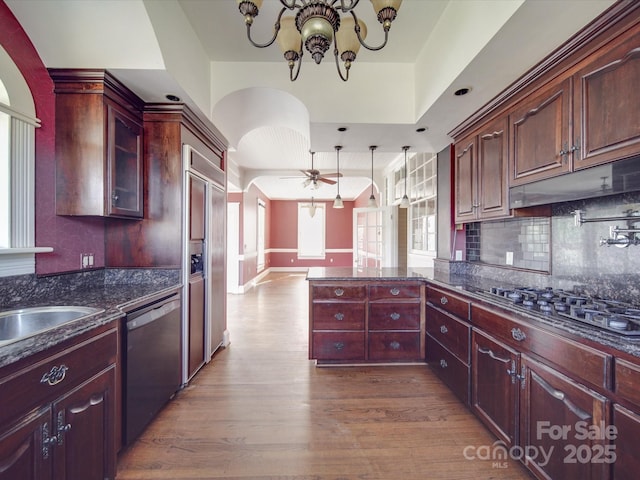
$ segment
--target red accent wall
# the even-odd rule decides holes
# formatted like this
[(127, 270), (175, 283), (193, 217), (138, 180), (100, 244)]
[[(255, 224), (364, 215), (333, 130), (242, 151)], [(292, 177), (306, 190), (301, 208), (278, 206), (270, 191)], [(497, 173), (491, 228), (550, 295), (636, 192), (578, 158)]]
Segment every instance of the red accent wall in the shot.
[(29, 86), (35, 103), (36, 115), (41, 121), (41, 127), (36, 129), (35, 138), (35, 180), (36, 184), (35, 201), (36, 210), (35, 225), (36, 245), (54, 247), (54, 252), (36, 255), (36, 274), (48, 274), (76, 270), (80, 269), (80, 253), (94, 253), (94, 262), (96, 267), (104, 267), (104, 223), (103, 219), (63, 217), (55, 215), (55, 96), (53, 92), (53, 83), (46, 68), (26, 33), (5, 3), (0, 0), (0, 44), (8, 52)]

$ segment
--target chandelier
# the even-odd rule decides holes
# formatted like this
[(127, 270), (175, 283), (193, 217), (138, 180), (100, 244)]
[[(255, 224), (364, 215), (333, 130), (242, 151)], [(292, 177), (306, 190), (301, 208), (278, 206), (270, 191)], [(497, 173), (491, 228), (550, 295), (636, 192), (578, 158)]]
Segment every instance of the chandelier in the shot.
[[(249, 42), (256, 47), (261, 48), (268, 47), (277, 39), (289, 67), (291, 82), (298, 78), (303, 55), (303, 46), (310, 53), (316, 64), (320, 63), (333, 42), (333, 51), (339, 76), (344, 81), (348, 81), (350, 68), (361, 46), (373, 51), (381, 50), (387, 43), (389, 30), (403, 0), (370, 0), (384, 31), (384, 41), (380, 46), (372, 47), (365, 43), (367, 28), (364, 22), (356, 16), (355, 9), (360, 0), (279, 0), (283, 6), (275, 20), (273, 37), (265, 43), (256, 43), (251, 37), (251, 27), (264, 0), (238, 0), (240, 14), (244, 16)], [(340, 68), (340, 59), (344, 64), (345, 74)], [(283, 16), (287, 10), (291, 11), (292, 16)]]

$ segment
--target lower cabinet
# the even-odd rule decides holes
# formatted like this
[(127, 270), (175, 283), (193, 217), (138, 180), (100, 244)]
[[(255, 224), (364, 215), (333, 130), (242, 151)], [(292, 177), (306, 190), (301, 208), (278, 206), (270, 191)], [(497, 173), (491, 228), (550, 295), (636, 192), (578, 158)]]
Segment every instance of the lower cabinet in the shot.
[(615, 461), (612, 463), (613, 467), (613, 478), (616, 480), (633, 480), (637, 479), (640, 471), (640, 459), (638, 455), (638, 439), (640, 439), (640, 414), (623, 407), (618, 404), (614, 404), (613, 413), (613, 423), (615, 427), (612, 435), (615, 436), (614, 449)]
[(12, 372), (10, 365), (0, 379), (0, 388), (3, 392), (3, 410), (0, 414), (0, 480), (113, 480), (116, 472), (115, 433), (116, 418), (115, 365), (117, 346), (117, 335), (114, 329), (25, 367)]

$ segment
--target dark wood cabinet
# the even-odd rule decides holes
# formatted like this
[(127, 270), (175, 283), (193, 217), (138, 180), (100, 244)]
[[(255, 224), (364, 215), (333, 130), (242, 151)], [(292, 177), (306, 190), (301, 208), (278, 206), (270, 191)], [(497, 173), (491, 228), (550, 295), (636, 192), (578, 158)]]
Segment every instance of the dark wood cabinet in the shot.
[(479, 130), (477, 134), (467, 138), (456, 144), (455, 184), (456, 192), (456, 206), (455, 217), (456, 221), (461, 223), (478, 220), (509, 217), (510, 213), (508, 198), (508, 127), (507, 118), (501, 118), (491, 122)]
[(519, 353), (494, 338), (475, 329), (472, 334), (471, 361), (472, 383), (472, 395), (471, 408), (478, 418), (501, 440), (509, 447), (517, 443), (517, 407), (519, 383), (516, 378), (520, 371), (520, 357)]
[(588, 58), (580, 69), (574, 75), (574, 112), (573, 123), (575, 152), (573, 156), (574, 170), (640, 154), (640, 91), (637, 87), (640, 82), (640, 30), (633, 28), (623, 32), (620, 36)]
[(85, 338), (77, 343), (47, 356), (46, 352), (37, 356), (32, 364), (29, 358), (15, 366), (5, 367), (0, 378), (0, 388), (5, 392), (0, 421), (0, 479), (57, 480), (102, 480), (115, 479), (116, 461), (116, 375), (117, 329), (109, 329)]
[(55, 84), (56, 112), (56, 214), (63, 215), (109, 216), (127, 218), (143, 218), (143, 172), (142, 101), (105, 70), (85, 70), (51, 69), (49, 72)]
[(510, 186), (520, 185), (571, 171), (570, 149), (573, 141), (570, 128), (571, 116), (571, 78), (532, 94), (517, 105), (509, 115), (511, 132), (510, 153), (512, 168)]
[(309, 330), (309, 358), (314, 359), (319, 363), (345, 363), (368, 362), (373, 363), (396, 362), (424, 362), (425, 343), (424, 338), (424, 285), (420, 282), (372, 282), (354, 281), (334, 282), (310, 281)]
[(640, 437), (640, 415), (637, 411), (633, 411), (623, 407), (618, 404), (614, 404), (613, 413), (613, 423), (615, 427), (614, 433), (615, 439), (613, 443), (613, 453), (616, 459), (612, 463), (614, 480), (634, 480), (638, 478), (638, 472), (640, 472), (640, 459), (638, 455), (638, 440)]

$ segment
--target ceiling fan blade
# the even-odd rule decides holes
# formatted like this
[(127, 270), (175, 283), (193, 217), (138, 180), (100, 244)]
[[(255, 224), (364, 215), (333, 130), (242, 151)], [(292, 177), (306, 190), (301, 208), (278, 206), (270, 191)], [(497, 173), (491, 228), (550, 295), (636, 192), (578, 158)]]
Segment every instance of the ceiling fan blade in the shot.
[(325, 183), (332, 185), (337, 183), (336, 181), (321, 177), (319, 177), (318, 180)]
[(322, 177), (343, 177), (343, 175), (342, 173), (332, 172), (334, 173), (329, 173), (319, 175)]

